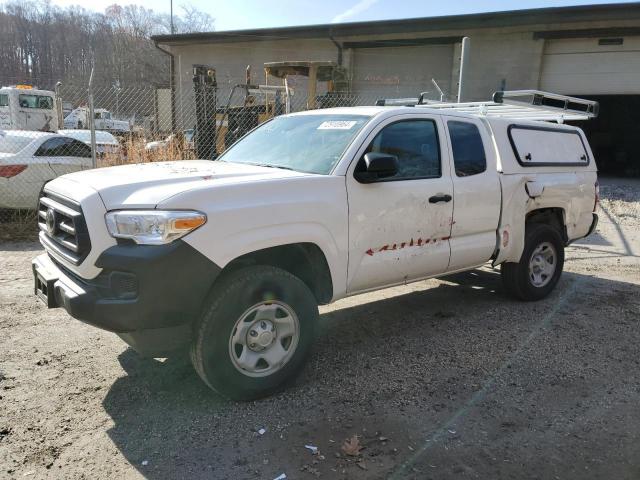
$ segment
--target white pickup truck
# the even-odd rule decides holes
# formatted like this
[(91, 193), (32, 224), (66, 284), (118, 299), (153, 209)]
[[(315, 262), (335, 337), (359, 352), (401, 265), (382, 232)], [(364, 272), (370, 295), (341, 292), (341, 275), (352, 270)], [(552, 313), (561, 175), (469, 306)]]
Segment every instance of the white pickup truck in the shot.
[[(97, 107), (94, 111), (94, 121), (95, 129), (109, 132), (117, 134), (125, 134), (131, 132), (131, 122), (124, 120), (119, 120), (113, 119), (110, 111)], [(88, 129), (90, 126), (89, 118), (90, 118), (88, 107), (80, 107), (73, 110), (65, 117), (63, 121), (65, 129)]]
[(124, 341), (143, 354), (160, 357), (189, 346), (196, 371), (211, 388), (234, 399), (252, 399), (272, 393), (300, 370), (313, 339), (319, 306), (352, 295), (480, 267), (486, 263), (500, 264), (506, 292), (525, 301), (545, 298), (557, 284), (563, 268), (565, 246), (593, 232), (598, 221), (595, 212), (598, 195), (596, 165), (584, 134), (575, 127), (483, 113), (460, 113), (458, 108), (418, 107), (357, 107), (310, 111), (277, 117), (252, 131), (216, 161), (187, 161), (130, 165), (75, 173), (52, 180), (45, 188), (39, 206), (40, 239), (47, 252), (33, 260), (36, 293), (52, 308), (61, 307), (79, 320), (118, 334)]

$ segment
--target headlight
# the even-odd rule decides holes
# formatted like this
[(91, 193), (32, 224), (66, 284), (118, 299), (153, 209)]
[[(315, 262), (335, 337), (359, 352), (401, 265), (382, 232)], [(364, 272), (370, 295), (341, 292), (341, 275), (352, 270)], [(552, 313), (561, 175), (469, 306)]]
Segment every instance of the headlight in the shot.
[(131, 210), (128, 211), (114, 211), (106, 214), (106, 222), (109, 233), (115, 238), (131, 239), (139, 244), (154, 245), (166, 244), (180, 238), (204, 224), (207, 216), (202, 212), (190, 211)]

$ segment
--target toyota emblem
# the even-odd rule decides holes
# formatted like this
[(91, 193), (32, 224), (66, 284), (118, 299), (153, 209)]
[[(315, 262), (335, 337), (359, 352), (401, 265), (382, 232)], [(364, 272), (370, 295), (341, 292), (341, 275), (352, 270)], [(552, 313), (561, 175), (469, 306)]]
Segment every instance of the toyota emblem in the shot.
[(50, 235), (54, 235), (56, 228), (56, 215), (55, 211), (51, 208), (49, 208), (46, 213), (46, 219), (45, 217), (47, 231)]

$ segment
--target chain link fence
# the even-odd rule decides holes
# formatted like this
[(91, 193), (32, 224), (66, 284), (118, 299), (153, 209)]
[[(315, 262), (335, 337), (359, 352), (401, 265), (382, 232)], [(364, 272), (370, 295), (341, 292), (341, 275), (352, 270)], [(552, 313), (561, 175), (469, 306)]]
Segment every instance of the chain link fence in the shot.
[[(52, 90), (39, 90), (21, 85), (0, 88), (0, 239), (12, 239), (35, 235), (37, 231), (37, 205), (41, 190), (48, 181), (65, 174), (82, 170), (133, 163), (197, 159), (216, 159), (237, 140), (257, 126), (275, 116), (309, 109), (348, 106), (375, 105), (380, 92), (360, 95), (331, 92), (327, 89), (310, 92), (306, 78), (292, 88), (282, 81), (275, 85), (252, 85), (227, 81), (223, 86), (209, 81), (204, 70), (189, 89), (182, 84), (173, 88), (167, 86), (125, 87), (118, 85), (89, 87), (85, 84), (59, 84)], [(91, 123), (95, 129), (95, 148), (92, 148)], [(434, 91), (434, 100), (440, 95)]]

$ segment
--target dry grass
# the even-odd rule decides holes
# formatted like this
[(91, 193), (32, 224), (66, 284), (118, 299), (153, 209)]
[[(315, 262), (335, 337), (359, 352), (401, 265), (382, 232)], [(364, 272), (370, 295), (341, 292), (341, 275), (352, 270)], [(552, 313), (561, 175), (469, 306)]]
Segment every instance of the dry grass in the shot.
[[(123, 143), (123, 155), (108, 154), (98, 160), (98, 167), (104, 167), (138, 163), (195, 159), (195, 152), (191, 149), (180, 145), (176, 142), (170, 144), (165, 148), (152, 151), (146, 151), (144, 138), (132, 138)], [(0, 241), (36, 240), (38, 234), (37, 219), (37, 212), (33, 210), (0, 210)]]
[(36, 211), (30, 210), (0, 210), (0, 241), (10, 241), (33, 240), (37, 238), (38, 231), (37, 222), (37, 215)]
[[(97, 167), (106, 167), (138, 163), (159, 162), (197, 159), (192, 145), (186, 145), (180, 141), (171, 142), (165, 147), (150, 151), (146, 150), (145, 146), (148, 140), (141, 137), (131, 137), (122, 143), (122, 154), (107, 154), (103, 157), (97, 159)], [(13, 241), (29, 239), (35, 239), (37, 235), (37, 215), (35, 211), (23, 210), (18, 211), (6, 210), (0, 210), (0, 241)], [(221, 153), (225, 150), (224, 141), (226, 127), (221, 127), (218, 132), (217, 151)]]
[(98, 167), (114, 166), (127, 164), (182, 160), (195, 159), (195, 152), (190, 148), (186, 148), (176, 142), (170, 143), (167, 147), (149, 151), (144, 148), (146, 144), (144, 139), (136, 138), (131, 138), (122, 144), (123, 150), (122, 155), (114, 154), (108, 154), (98, 160)]

